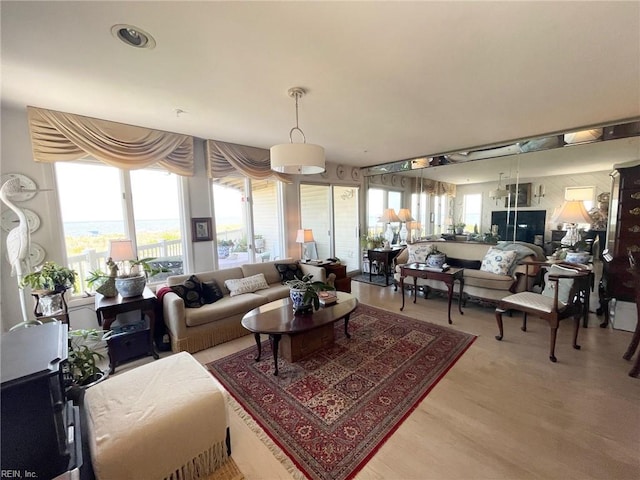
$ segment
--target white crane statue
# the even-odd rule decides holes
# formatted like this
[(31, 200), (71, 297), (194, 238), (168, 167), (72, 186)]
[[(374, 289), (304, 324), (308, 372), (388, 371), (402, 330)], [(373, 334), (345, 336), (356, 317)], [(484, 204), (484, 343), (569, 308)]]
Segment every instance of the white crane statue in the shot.
[(22, 326), (41, 322), (30, 321), (28, 317), (26, 303), (23, 290), (21, 286), (22, 279), (26, 274), (31, 272), (31, 267), (29, 259), (30, 243), (30, 235), (28, 223), (25, 215), (22, 210), (15, 205), (10, 199), (12, 195), (24, 192), (20, 184), (20, 178), (11, 178), (3, 184), (0, 190), (0, 199), (18, 216), (19, 224), (8, 233), (6, 243), (8, 257), (12, 267), (11, 275), (16, 276), (20, 290), (20, 303), (22, 311), (23, 323), (17, 324)]

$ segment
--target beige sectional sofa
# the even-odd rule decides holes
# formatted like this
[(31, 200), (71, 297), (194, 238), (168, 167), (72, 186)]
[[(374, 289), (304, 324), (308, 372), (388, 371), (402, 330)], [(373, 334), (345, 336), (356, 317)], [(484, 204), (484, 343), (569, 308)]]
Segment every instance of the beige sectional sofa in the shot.
[[(441, 241), (426, 241), (410, 244), (396, 259), (396, 265), (394, 277), (397, 289), (400, 279), (400, 269), (399, 265), (414, 262), (424, 262), (433, 244), (447, 256), (447, 262), (450, 266), (464, 267), (464, 296), (479, 300), (484, 303), (493, 304), (509, 294), (526, 290), (527, 281), (532, 284), (538, 272), (533, 269), (529, 268), (529, 279), (525, 277), (525, 266), (516, 264), (527, 260), (545, 261), (546, 257), (542, 248), (532, 244), (521, 242), (501, 242), (497, 245), (475, 242)], [(491, 247), (498, 249), (516, 252), (516, 259), (511, 271), (506, 274), (494, 273), (480, 269), (483, 260)], [(447, 291), (447, 287), (443, 282), (429, 279), (418, 279), (416, 284), (420, 287), (428, 287), (435, 290)], [(413, 277), (407, 282), (413, 286)]]
[[(198, 308), (187, 308), (183, 299), (173, 291), (168, 291), (161, 296), (164, 319), (171, 339), (171, 348), (173, 352), (186, 351), (193, 353), (250, 333), (241, 326), (241, 319), (249, 310), (278, 299), (285, 298), (289, 295), (289, 287), (282, 284), (282, 278), (275, 265), (297, 263), (292, 259), (284, 259), (264, 263), (250, 264), (219, 270), (171, 276), (166, 279), (167, 287), (181, 286), (194, 274), (200, 282), (206, 283), (214, 280), (222, 291), (223, 297), (213, 303), (203, 305)], [(225, 281), (250, 277), (263, 274), (268, 288), (231, 296), (230, 291), (225, 285)], [(324, 268), (312, 265), (300, 264), (300, 268), (304, 274), (312, 274), (314, 280), (326, 282), (326, 273)]]

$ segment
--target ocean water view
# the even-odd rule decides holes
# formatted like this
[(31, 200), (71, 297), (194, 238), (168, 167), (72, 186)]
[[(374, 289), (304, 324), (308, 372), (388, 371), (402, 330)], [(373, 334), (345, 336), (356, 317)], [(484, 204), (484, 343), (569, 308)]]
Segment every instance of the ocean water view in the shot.
[[(84, 221), (80, 222), (64, 222), (64, 229), (65, 236), (71, 237), (94, 236), (113, 234), (124, 232), (124, 225), (122, 221)], [(136, 221), (136, 230), (138, 233), (145, 232), (161, 232), (180, 229), (179, 219), (154, 219), (152, 220), (140, 220)]]

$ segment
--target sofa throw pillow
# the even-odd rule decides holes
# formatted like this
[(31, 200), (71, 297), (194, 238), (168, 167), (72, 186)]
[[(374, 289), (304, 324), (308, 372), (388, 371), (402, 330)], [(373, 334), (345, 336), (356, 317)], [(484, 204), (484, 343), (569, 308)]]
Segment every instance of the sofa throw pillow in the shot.
[(214, 303), (224, 297), (224, 293), (218, 284), (215, 280), (210, 280), (212, 281), (202, 282), (202, 300), (203, 304), (209, 304)]
[(171, 286), (171, 290), (183, 299), (186, 308), (198, 308), (202, 306), (202, 285), (199, 279), (194, 275), (192, 275), (180, 285)]
[(517, 255), (515, 251), (506, 251), (490, 248), (483, 258), (480, 270), (500, 275), (509, 275), (512, 266), (516, 259)]
[(225, 285), (230, 292), (230, 296), (236, 296), (245, 293), (249, 293), (268, 288), (268, 285), (264, 276), (264, 274), (260, 273), (255, 275), (238, 279), (229, 279), (225, 281)]
[(278, 271), (280, 275), (282, 284), (285, 284), (285, 282), (296, 279), (301, 279), (304, 275), (298, 263), (284, 263), (280, 264), (275, 264), (275, 266)]
[(573, 287), (574, 279), (558, 279), (558, 283), (549, 280), (549, 275), (575, 275), (579, 272), (570, 268), (566, 268), (556, 265), (552, 265), (547, 271), (544, 276), (545, 286), (542, 292), (542, 294), (551, 298), (554, 298), (556, 286), (557, 284), (558, 292), (558, 301), (564, 304), (568, 303)]

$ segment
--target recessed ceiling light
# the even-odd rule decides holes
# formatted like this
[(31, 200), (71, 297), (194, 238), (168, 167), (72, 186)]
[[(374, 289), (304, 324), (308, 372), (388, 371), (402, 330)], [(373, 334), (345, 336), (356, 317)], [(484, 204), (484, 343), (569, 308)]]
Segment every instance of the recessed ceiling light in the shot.
[(150, 34), (139, 28), (132, 25), (122, 24), (119, 24), (112, 26), (111, 31), (112, 35), (131, 47), (153, 49), (156, 45), (155, 39)]

